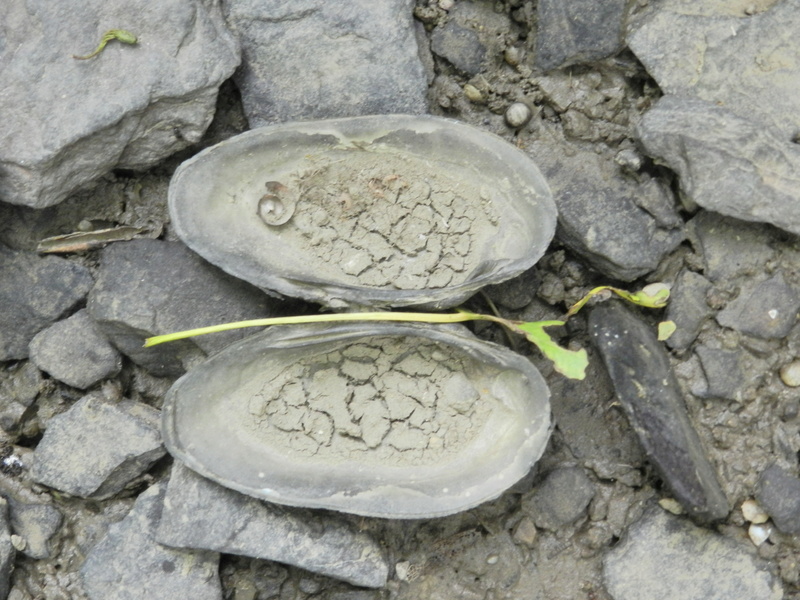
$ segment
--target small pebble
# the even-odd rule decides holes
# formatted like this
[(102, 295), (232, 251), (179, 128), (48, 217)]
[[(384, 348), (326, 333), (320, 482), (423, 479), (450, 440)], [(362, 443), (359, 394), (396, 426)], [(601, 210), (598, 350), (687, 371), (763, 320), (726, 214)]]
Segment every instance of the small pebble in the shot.
[(755, 546), (761, 546), (769, 537), (772, 531), (772, 527), (767, 525), (759, 524), (751, 524), (748, 530), (748, 535)]
[(499, 560), (499, 555), (493, 553), (488, 556), (486, 560), (487, 564), (492, 565), (497, 564)]
[(23, 552), (27, 546), (27, 541), (22, 536), (13, 533), (10, 537), (11, 544), (18, 552)]
[(749, 522), (755, 524), (764, 524), (769, 518), (769, 516), (758, 503), (758, 502), (752, 499), (748, 499), (743, 502), (741, 508), (744, 519)]
[(504, 58), (505, 62), (511, 66), (517, 66), (521, 63), (524, 56), (524, 51), (520, 48), (515, 46), (507, 47), (504, 53)]
[(484, 97), (480, 90), (471, 84), (465, 84), (463, 88), (464, 93), (468, 100), (474, 103), (481, 103), (485, 101)]
[(395, 572), (399, 580), (404, 581), (408, 580), (409, 571), (411, 566), (409, 561), (399, 561), (395, 566)]
[(796, 387), (800, 386), (800, 360), (795, 360), (793, 362), (783, 366), (780, 371), (780, 377), (784, 384), (790, 387)]
[(666, 511), (671, 513), (675, 515), (680, 515), (684, 513), (684, 509), (678, 501), (672, 498), (663, 498), (658, 501), (659, 506)]
[(532, 110), (527, 104), (520, 102), (515, 102), (508, 107), (505, 113), (505, 119), (508, 125), (514, 128), (520, 128), (527, 124), (532, 119)]

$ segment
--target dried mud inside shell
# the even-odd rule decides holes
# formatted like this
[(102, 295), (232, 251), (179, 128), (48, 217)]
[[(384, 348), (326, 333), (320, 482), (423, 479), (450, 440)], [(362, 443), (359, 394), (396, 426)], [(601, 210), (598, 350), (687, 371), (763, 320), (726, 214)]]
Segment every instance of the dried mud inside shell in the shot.
[(437, 330), (409, 325), (349, 325), (258, 334), (229, 348), (180, 379), (168, 394), (164, 409), (164, 437), (170, 451), (200, 473), (236, 490), (280, 503), (392, 518), (435, 517), (463, 510), (500, 494), (527, 472), (544, 449), (549, 432), (548, 390), (538, 372), (527, 359), (476, 339), (459, 327)]
[(201, 152), (178, 168), (169, 187), (170, 213), (176, 232), (192, 249), (230, 273), (267, 290), (332, 306), (422, 306), (440, 308), (457, 305), (482, 287), (513, 277), (533, 265), (542, 255), (555, 231), (556, 211), (549, 189), (534, 163), (504, 140), (457, 122), (439, 118), (391, 115), (278, 125), (250, 131)]

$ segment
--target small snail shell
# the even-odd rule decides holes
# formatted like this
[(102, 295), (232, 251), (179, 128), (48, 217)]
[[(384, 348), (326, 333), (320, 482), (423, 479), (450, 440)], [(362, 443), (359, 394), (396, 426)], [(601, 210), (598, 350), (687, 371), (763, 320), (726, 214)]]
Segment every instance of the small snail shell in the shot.
[(507, 108), (504, 116), (507, 124), (514, 128), (520, 128), (527, 124), (532, 119), (532, 110), (527, 104), (520, 102), (513, 103)]
[(266, 194), (259, 200), (257, 208), (257, 213), (264, 223), (271, 226), (276, 226), (284, 224), (290, 220), (293, 215), (296, 204), (296, 200), (286, 186), (278, 182), (271, 181), (266, 183), (266, 188), (270, 193)]

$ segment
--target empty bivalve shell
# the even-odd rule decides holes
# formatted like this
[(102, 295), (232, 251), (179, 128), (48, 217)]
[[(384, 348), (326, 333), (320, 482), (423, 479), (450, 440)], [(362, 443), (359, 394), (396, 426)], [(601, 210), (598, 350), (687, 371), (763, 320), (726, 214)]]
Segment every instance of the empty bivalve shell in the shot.
[(163, 407), (163, 440), (171, 453), (201, 475), (243, 493), (280, 504), (327, 509), (383, 518), (421, 518), (442, 516), (470, 508), (498, 496), (526, 474), (543, 453), (550, 433), (549, 391), (541, 375), (528, 359), (495, 344), (478, 340), (463, 326), (430, 327), (416, 324), (352, 323), (338, 325), (271, 329), (237, 342), (181, 377), (168, 392)]
[(384, 115), (276, 125), (249, 131), (201, 152), (178, 167), (169, 188), (169, 208), (175, 231), (189, 247), (217, 266), (268, 291), (334, 306), (420, 306), (440, 308), (456, 306), (482, 287), (509, 279), (531, 267), (543, 254), (552, 239), (556, 224), (556, 207), (540, 171), (524, 153), (498, 137), (456, 121), (428, 116)]

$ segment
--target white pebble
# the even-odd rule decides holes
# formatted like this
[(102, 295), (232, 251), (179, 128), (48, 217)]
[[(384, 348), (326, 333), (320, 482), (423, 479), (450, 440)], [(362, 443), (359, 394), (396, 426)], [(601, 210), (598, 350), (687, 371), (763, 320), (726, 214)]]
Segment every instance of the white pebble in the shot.
[(741, 508), (743, 516), (745, 520), (754, 524), (764, 524), (769, 518), (769, 516), (757, 502), (751, 498), (743, 502)]
[(748, 530), (748, 534), (754, 545), (759, 546), (763, 544), (769, 537), (772, 531), (772, 527), (767, 525), (759, 524), (751, 524)]
[(800, 360), (796, 360), (782, 367), (780, 371), (780, 376), (784, 384), (790, 387), (796, 387), (800, 386)]
[(508, 107), (505, 113), (505, 119), (508, 125), (515, 128), (519, 128), (527, 124), (532, 119), (532, 110), (527, 104), (520, 102), (515, 102)]

